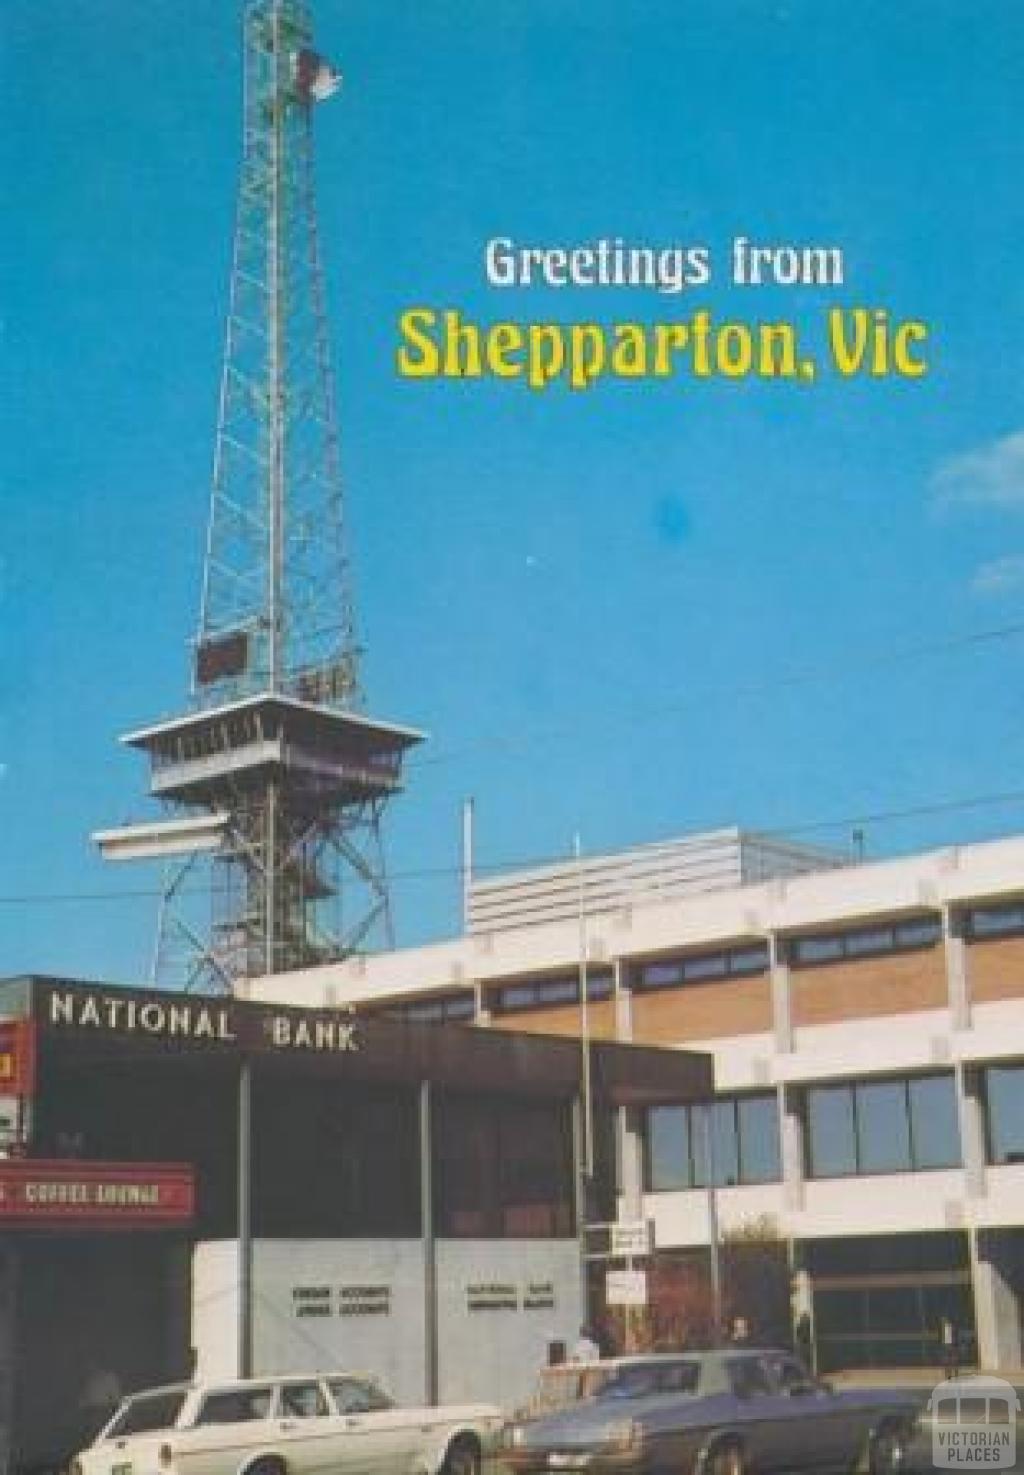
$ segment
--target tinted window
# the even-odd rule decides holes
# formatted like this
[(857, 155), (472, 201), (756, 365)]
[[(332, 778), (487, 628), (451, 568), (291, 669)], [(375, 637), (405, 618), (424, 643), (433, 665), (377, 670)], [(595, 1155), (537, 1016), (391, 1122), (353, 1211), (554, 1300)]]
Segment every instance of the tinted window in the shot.
[(269, 1417), (273, 1399), (273, 1389), (268, 1386), (210, 1392), (205, 1399), (196, 1420), (196, 1425), (227, 1424), (264, 1420)]
[(435, 1198), (436, 1230), (445, 1237), (479, 1237), (546, 1238), (572, 1233), (573, 1221), (571, 1194), (571, 1135), (568, 1113), (560, 1106), (441, 1097), (438, 1104), (435, 1144), (438, 1190)]
[(952, 1072), (927, 1077), (855, 1082), (807, 1090), (808, 1133), (811, 1175), (819, 1177), (913, 1171), (955, 1166), (961, 1159), (955, 1087)]
[(812, 1175), (819, 1177), (854, 1175), (857, 1168), (852, 1091), (846, 1086), (809, 1088), (807, 1095), (809, 1149)]
[(894, 946), (894, 935), (891, 928), (869, 930), (853, 933), (846, 939), (846, 951), (849, 956), (864, 956), (891, 950)]
[(803, 963), (811, 963), (831, 961), (841, 958), (843, 954), (842, 940), (836, 936), (825, 938), (809, 938), (799, 939), (794, 946), (794, 956), (796, 961)]
[(670, 1191), (690, 1188), (692, 1182), (690, 1136), (690, 1115), (687, 1107), (654, 1107), (648, 1112), (647, 1121), (648, 1176), (649, 1187), (657, 1191)]
[(806, 1387), (813, 1382), (804, 1367), (793, 1358), (777, 1358), (772, 1361), (771, 1367), (779, 1387), (785, 1389)]
[(1024, 906), (1015, 904), (995, 907), (975, 909), (969, 913), (969, 932), (975, 937), (998, 936), (1024, 931)]
[(735, 1101), (727, 1100), (712, 1102), (709, 1117), (707, 1105), (701, 1105), (692, 1116), (694, 1186), (703, 1187), (708, 1183), (707, 1149), (710, 1145), (712, 1181), (720, 1187), (739, 1182), (739, 1159), (736, 1132)]
[(952, 1074), (911, 1080), (909, 1084), (910, 1113), (914, 1163), (917, 1168), (927, 1169), (959, 1166), (962, 1158), (955, 1086)]
[(684, 978), (688, 980), (698, 980), (721, 977), (725, 976), (727, 971), (727, 957), (723, 954), (687, 960), (684, 965)]
[(777, 1100), (773, 1092), (755, 1095), (718, 1098), (711, 1106), (710, 1122), (705, 1125), (706, 1105), (650, 1108), (646, 1115), (645, 1185), (649, 1191), (660, 1192), (707, 1186), (706, 1133), (710, 1130), (714, 1182), (718, 1185), (778, 1181), (781, 1175)]
[(856, 1106), (860, 1172), (868, 1174), (905, 1170), (910, 1168), (910, 1141), (904, 1082), (873, 1082), (856, 1087)]
[(939, 919), (925, 919), (923, 920), (899, 924), (895, 930), (895, 939), (898, 946), (908, 948), (929, 946), (940, 940), (942, 929)]
[(1019, 1066), (991, 1067), (985, 1072), (991, 1161), (996, 1164), (1013, 1163), (1024, 1163), (1024, 1067)]
[(740, 1178), (743, 1183), (775, 1182), (780, 1176), (780, 1151), (778, 1106), (774, 1095), (738, 1099), (737, 1105), (740, 1160)]
[(131, 1435), (172, 1428), (176, 1423), (188, 1389), (180, 1388), (134, 1398), (125, 1407), (109, 1430), (108, 1437)]
[(338, 1413), (347, 1414), (384, 1410), (394, 1406), (391, 1399), (376, 1385), (367, 1381), (350, 1378), (330, 1380), (328, 1385)]
[(796, 964), (810, 964), (839, 961), (844, 958), (864, 958), (934, 945), (942, 937), (941, 919), (934, 917), (913, 919), (890, 926), (862, 927), (829, 934), (797, 938), (792, 944), (792, 958)]
[(311, 1418), (327, 1416), (328, 1410), (325, 1397), (319, 1385), (314, 1382), (299, 1384), (290, 1384), (282, 1385), (280, 1393), (280, 1411), (282, 1415), (300, 1418)]
[(679, 1363), (655, 1364), (641, 1364), (622, 1368), (594, 1395), (599, 1399), (634, 1399), (665, 1392), (692, 1392), (696, 1390), (699, 1377), (699, 1366), (696, 1362), (688, 1361)]
[(724, 950), (712, 953), (663, 959), (642, 964), (633, 971), (630, 981), (632, 986), (640, 990), (676, 986), (688, 983), (765, 971), (769, 965), (769, 952), (766, 944), (757, 944), (751, 946)]
[(728, 1374), (733, 1391), (737, 1397), (744, 1398), (769, 1394), (773, 1391), (766, 1372), (762, 1364), (756, 1358), (746, 1358), (741, 1360), (731, 1361), (727, 1364)]

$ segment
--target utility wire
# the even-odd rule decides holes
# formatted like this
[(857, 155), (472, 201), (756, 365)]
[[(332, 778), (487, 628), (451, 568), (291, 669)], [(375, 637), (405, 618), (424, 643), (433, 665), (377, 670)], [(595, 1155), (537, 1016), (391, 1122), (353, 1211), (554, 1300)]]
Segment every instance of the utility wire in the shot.
[[(844, 817), (814, 820), (794, 825), (769, 827), (750, 826), (750, 832), (760, 838), (789, 839), (802, 835), (833, 830), (848, 830), (858, 826), (877, 825), (984, 808), (1024, 804), (1024, 790), (1011, 790), (917, 805), (848, 815)], [(124, 901), (160, 899), (165, 893), (163, 887), (119, 891), (0, 894), (0, 905), (24, 905)], [(564, 852), (474, 864), (475, 875), (499, 875), (520, 870), (569, 863), (570, 857)], [(461, 877), (464, 869), (460, 864), (413, 869), (388, 873), (388, 883)], [(672, 838), (601, 850), (601, 857), (621, 855), (641, 850), (657, 851), (673, 843)], [(178, 896), (210, 897), (212, 889), (206, 885), (180, 889)], [(227, 888), (215, 888), (211, 894), (226, 893)]]
[[(724, 683), (708, 683), (695, 688), (687, 700), (661, 704), (642, 702), (626, 710), (602, 710), (601, 729), (648, 723), (653, 719), (682, 715), (715, 696), (747, 697), (830, 682), (839, 682), (851, 675), (962, 650), (996, 644), (1024, 636), (1024, 620), (980, 630), (861, 652), (839, 653), (825, 665), (814, 665), (769, 677)], [(538, 726), (488, 739), (480, 739), (460, 747), (420, 757), (411, 756), (405, 764), (406, 770), (420, 770), (455, 762), (481, 752), (508, 759), (536, 743), (579, 736), (578, 721), (568, 721)]]

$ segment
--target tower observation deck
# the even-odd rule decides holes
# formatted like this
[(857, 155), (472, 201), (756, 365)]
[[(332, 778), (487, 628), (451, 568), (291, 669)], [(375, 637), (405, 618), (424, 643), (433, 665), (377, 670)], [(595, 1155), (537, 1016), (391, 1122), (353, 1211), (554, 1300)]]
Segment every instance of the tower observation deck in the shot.
[[(244, 11), (243, 124), (242, 155), (199, 626), (194, 644), (190, 711), (127, 735), (122, 741), (150, 757), (150, 792), (164, 807), (165, 822), (102, 832), (95, 839), (112, 860), (160, 857), (173, 861), (162, 901), (154, 971), (190, 987), (236, 987), (245, 978), (329, 961), (393, 938), (380, 826), (384, 805), (402, 786), (403, 756), (424, 735), (365, 715), (345, 538), (339, 448), (313, 178), (313, 114), (341, 83), (333, 67), (314, 49), (310, 9), (305, 0), (251, 0)], [(185, 877), (212, 862), (210, 926), (187, 919)]]

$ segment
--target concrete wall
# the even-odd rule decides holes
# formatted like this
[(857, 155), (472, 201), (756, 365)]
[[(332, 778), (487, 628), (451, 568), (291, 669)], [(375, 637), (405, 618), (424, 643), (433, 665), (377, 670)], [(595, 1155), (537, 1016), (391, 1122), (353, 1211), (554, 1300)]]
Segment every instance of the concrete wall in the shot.
[[(493, 1401), (509, 1410), (526, 1398), (546, 1357), (547, 1342), (553, 1336), (571, 1345), (583, 1319), (579, 1249), (576, 1240), (554, 1241), (442, 1241), (438, 1243), (439, 1391), (442, 1402)], [(484, 1287), (515, 1289), (518, 1308), (512, 1310), (493, 1305), (503, 1297), (484, 1293)]]
[[(253, 1352), (255, 1373), (347, 1369), (374, 1373), (401, 1403), (420, 1404), (425, 1400), (425, 1305), (423, 1248), (419, 1240), (258, 1240), (254, 1246)], [(510, 1409), (529, 1393), (552, 1336), (572, 1341), (582, 1320), (579, 1246), (575, 1240), (529, 1241), (438, 1241), (437, 1249), (439, 1395), (442, 1402), (487, 1401)], [(199, 1243), (194, 1250), (192, 1334), (201, 1378), (229, 1378), (237, 1375), (238, 1262), (236, 1241)]]

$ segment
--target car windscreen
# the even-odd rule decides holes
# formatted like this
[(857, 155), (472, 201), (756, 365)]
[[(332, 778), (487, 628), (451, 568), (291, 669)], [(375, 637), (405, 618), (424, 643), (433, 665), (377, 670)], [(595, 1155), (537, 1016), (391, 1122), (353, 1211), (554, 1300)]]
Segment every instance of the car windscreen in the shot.
[(107, 1431), (107, 1438), (121, 1437), (158, 1431), (174, 1427), (188, 1390), (182, 1387), (134, 1397), (127, 1402)]
[(658, 1364), (640, 1364), (619, 1369), (594, 1395), (600, 1401), (638, 1398), (665, 1393), (695, 1393), (699, 1379), (699, 1364), (693, 1360)]

